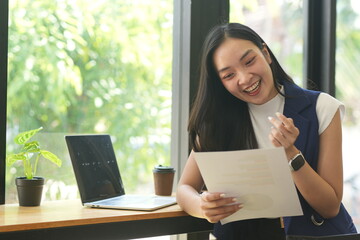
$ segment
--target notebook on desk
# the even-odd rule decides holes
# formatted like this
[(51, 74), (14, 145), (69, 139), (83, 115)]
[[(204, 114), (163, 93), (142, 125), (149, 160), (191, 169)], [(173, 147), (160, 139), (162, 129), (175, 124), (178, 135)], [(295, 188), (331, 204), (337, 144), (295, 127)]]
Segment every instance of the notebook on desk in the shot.
[(105, 208), (150, 211), (176, 204), (176, 197), (167, 196), (145, 195), (129, 195), (125, 194), (125, 189), (121, 177), (111, 139), (109, 135), (69, 135), (65, 137), (77, 183), (80, 194), (81, 200), (84, 206), (99, 208)]

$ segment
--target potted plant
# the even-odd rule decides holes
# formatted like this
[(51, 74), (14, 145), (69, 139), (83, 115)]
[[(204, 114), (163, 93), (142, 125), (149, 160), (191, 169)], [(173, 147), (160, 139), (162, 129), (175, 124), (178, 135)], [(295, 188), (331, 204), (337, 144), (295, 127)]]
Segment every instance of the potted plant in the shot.
[(11, 154), (7, 155), (6, 160), (7, 164), (10, 166), (18, 161), (22, 161), (25, 176), (21, 177), (18, 177), (15, 179), (18, 193), (19, 203), (20, 206), (39, 206), (41, 201), (42, 191), (44, 184), (44, 178), (36, 176), (36, 172), (40, 157), (42, 157), (49, 160), (55, 164), (59, 167), (61, 166), (62, 162), (56, 155), (48, 151), (41, 149), (38, 141), (28, 141), (37, 133), (44, 128), (41, 127), (40, 128), (20, 133), (14, 138), (14, 142), (22, 147), (19, 153)]

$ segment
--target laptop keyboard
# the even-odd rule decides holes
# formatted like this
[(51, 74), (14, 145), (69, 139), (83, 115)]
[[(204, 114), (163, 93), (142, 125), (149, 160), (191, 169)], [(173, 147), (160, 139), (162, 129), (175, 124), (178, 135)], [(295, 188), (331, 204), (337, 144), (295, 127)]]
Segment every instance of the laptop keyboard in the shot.
[(153, 196), (147, 196), (143, 195), (139, 196), (133, 195), (125, 195), (117, 197), (116, 197), (99, 201), (95, 202), (97, 204), (112, 206), (120, 205), (123, 206), (134, 206), (140, 203), (147, 206), (161, 204), (165, 204), (169, 202), (169, 199), (174, 199), (175, 201), (175, 197), (171, 197)]

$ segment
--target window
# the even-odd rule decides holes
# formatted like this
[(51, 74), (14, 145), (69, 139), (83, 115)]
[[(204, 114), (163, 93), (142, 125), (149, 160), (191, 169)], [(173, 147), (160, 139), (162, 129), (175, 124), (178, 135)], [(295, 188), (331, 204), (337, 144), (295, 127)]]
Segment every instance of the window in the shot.
[(237, 22), (242, 23), (250, 27), (258, 33), (269, 46), (286, 72), (290, 75), (297, 84), (301, 86), (302, 84), (303, 30), (303, 1), (301, 0), (292, 1), (288, 0), (277, 0), (275, 5), (273, 1), (256, 1), (250, 0), (246, 1), (234, 0), (230, 0), (230, 22)]
[[(98, 133), (106, 133), (111, 134), (119, 166), (127, 192), (152, 191), (152, 168), (158, 164), (166, 165), (170, 164), (172, 53), (173, 0), (143, 0), (129, 1), (123, 0), (109, 1), (59, 0), (27, 1), (15, 0), (10, 2), (9, 11), (8, 83), (7, 120), (7, 153), (15, 150), (12, 140), (16, 133), (44, 126), (38, 137), (42, 147), (59, 155), (63, 161), (61, 169), (43, 160), (39, 166), (38, 175), (46, 177), (45, 200), (78, 198), (76, 183), (64, 138), (65, 134)], [(14, 178), (23, 175), (21, 166), (15, 165), (6, 169), (6, 203), (16, 201), (16, 190), (14, 186)]]
[(360, 71), (358, 67), (360, 52), (359, 32), (360, 28), (360, 2), (351, 0), (341, 0), (337, 2), (337, 30), (336, 34), (337, 38), (336, 45), (336, 97), (346, 105), (346, 113), (343, 122), (343, 151), (344, 173), (344, 190), (343, 201), (346, 206), (356, 225), (357, 229), (360, 229), (360, 165), (358, 155), (358, 141), (360, 138), (360, 107), (359, 102), (360, 90), (358, 80), (360, 77)]

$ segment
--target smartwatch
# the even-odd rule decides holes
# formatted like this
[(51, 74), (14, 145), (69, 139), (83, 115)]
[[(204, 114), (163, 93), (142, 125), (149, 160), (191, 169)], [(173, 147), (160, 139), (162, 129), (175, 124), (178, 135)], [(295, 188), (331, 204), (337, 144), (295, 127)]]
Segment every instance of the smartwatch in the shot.
[(305, 161), (304, 157), (300, 151), (299, 153), (295, 155), (291, 160), (290, 158), (289, 164), (291, 171), (298, 171), (305, 163)]

